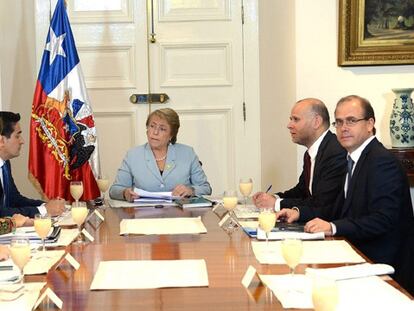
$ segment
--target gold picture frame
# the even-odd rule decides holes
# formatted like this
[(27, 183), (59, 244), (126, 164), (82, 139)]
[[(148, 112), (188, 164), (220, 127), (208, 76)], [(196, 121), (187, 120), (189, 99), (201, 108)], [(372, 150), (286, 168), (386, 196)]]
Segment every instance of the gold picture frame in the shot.
[[(345, 66), (378, 65), (391, 65), (414, 64), (414, 16), (408, 16), (403, 9), (402, 0), (397, 5), (395, 1), (387, 0), (382, 1), (383, 9), (379, 8), (377, 0), (339, 0), (339, 33), (338, 56), (338, 66)], [(410, 5), (406, 0), (406, 5)]]

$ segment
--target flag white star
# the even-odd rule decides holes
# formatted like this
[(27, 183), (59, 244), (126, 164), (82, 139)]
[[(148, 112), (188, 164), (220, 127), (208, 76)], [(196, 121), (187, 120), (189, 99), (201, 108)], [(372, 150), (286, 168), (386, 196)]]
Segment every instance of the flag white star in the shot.
[(65, 51), (64, 50), (62, 46), (63, 41), (66, 35), (66, 33), (63, 34), (58, 37), (57, 38), (52, 28), (50, 28), (50, 40), (46, 45), (45, 50), (49, 51), (50, 53), (49, 60), (49, 64), (51, 65), (55, 59), (57, 55), (62, 55), (60, 56), (66, 57)]

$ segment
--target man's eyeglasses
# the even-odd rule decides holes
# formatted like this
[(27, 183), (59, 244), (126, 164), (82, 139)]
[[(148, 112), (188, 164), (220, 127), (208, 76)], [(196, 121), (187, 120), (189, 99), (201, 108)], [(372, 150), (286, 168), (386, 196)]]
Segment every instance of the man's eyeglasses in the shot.
[(351, 127), (355, 126), (358, 122), (365, 120), (369, 120), (366, 118), (361, 118), (359, 119), (351, 117), (343, 120), (341, 119), (336, 119), (336, 121), (332, 123), (332, 126), (336, 128), (340, 128), (341, 127), (345, 124), (346, 126)]

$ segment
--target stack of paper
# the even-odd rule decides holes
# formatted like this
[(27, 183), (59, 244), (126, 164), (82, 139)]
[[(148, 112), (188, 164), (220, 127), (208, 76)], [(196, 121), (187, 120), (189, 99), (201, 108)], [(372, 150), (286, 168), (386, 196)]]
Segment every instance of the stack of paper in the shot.
[(90, 288), (92, 290), (117, 289), (143, 289), (154, 288), (177, 287), (193, 287), (208, 286), (208, 275), (205, 260), (151, 260), (149, 261), (101, 261), (96, 272)]
[(139, 198), (134, 200), (135, 202), (148, 203), (157, 204), (168, 203), (172, 203), (173, 199), (177, 199), (180, 197), (176, 197), (172, 196), (172, 192), (149, 192), (138, 188), (134, 188), (134, 192), (138, 194)]
[(9, 284), (11, 284), (17, 282), (20, 278), (20, 273), (19, 269), (15, 266), (11, 260), (10, 258), (9, 260), (3, 261), (0, 262), (0, 285)]
[[(6, 234), (0, 235), (0, 244), (10, 244), (13, 237), (17, 236), (21, 236), (26, 237), (32, 242), (36, 242), (40, 243), (41, 241), (33, 226), (29, 227), (23, 227), (17, 228), (15, 232), (13, 233)], [(52, 227), (49, 232), (48, 236), (45, 241), (47, 243), (52, 243), (57, 241), (59, 237), (61, 231), (61, 227)]]

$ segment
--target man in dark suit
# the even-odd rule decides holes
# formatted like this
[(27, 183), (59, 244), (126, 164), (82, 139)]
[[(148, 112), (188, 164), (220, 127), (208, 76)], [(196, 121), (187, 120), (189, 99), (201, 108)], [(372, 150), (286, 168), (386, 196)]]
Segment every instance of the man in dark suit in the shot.
[(375, 118), (373, 108), (367, 100), (358, 96), (352, 95), (341, 99), (336, 106), (334, 124), (337, 130), (338, 139), (341, 144), (348, 152), (348, 172), (344, 174), (344, 178), (342, 190), (336, 201), (331, 215), (320, 215), (312, 209), (305, 207), (294, 210), (283, 209), (277, 214), (277, 218), (285, 218), (288, 222), (309, 220), (304, 227), (307, 232), (323, 232), (327, 235), (338, 235), (346, 238), (374, 262), (395, 265), (398, 250), (404, 240), (409, 228), (413, 223), (413, 213), (408, 181), (405, 173), (397, 159), (375, 138)]
[(253, 199), (255, 205), (262, 208), (274, 206), (276, 211), (282, 208), (287, 208), (304, 206), (308, 206), (317, 209), (323, 214), (325, 209), (331, 206), (341, 189), (342, 177), (346, 171), (346, 152), (340, 145), (337, 140), (335, 135), (329, 131), (330, 122), (328, 110), (322, 101), (314, 98), (307, 98), (297, 102), (292, 109), (290, 119), (288, 126), (293, 142), (307, 147), (304, 157), (303, 171), (296, 186), (291, 189), (284, 192), (279, 192), (273, 195), (261, 192), (254, 194)]
[(20, 214), (31, 217), (38, 213), (44, 214), (48, 213), (53, 216), (62, 214), (64, 208), (64, 200), (51, 200), (46, 203), (40, 200), (31, 199), (21, 195), (16, 186), (13, 179), (11, 170), (10, 159), (14, 158), (20, 155), (21, 146), (24, 144), (21, 128), (19, 123), (20, 119), (20, 115), (12, 112), (0, 111), (0, 119), (3, 125), (0, 137), (0, 177), (1, 181), (0, 198), (0, 217), (5, 216), (11, 216), (14, 214)]

